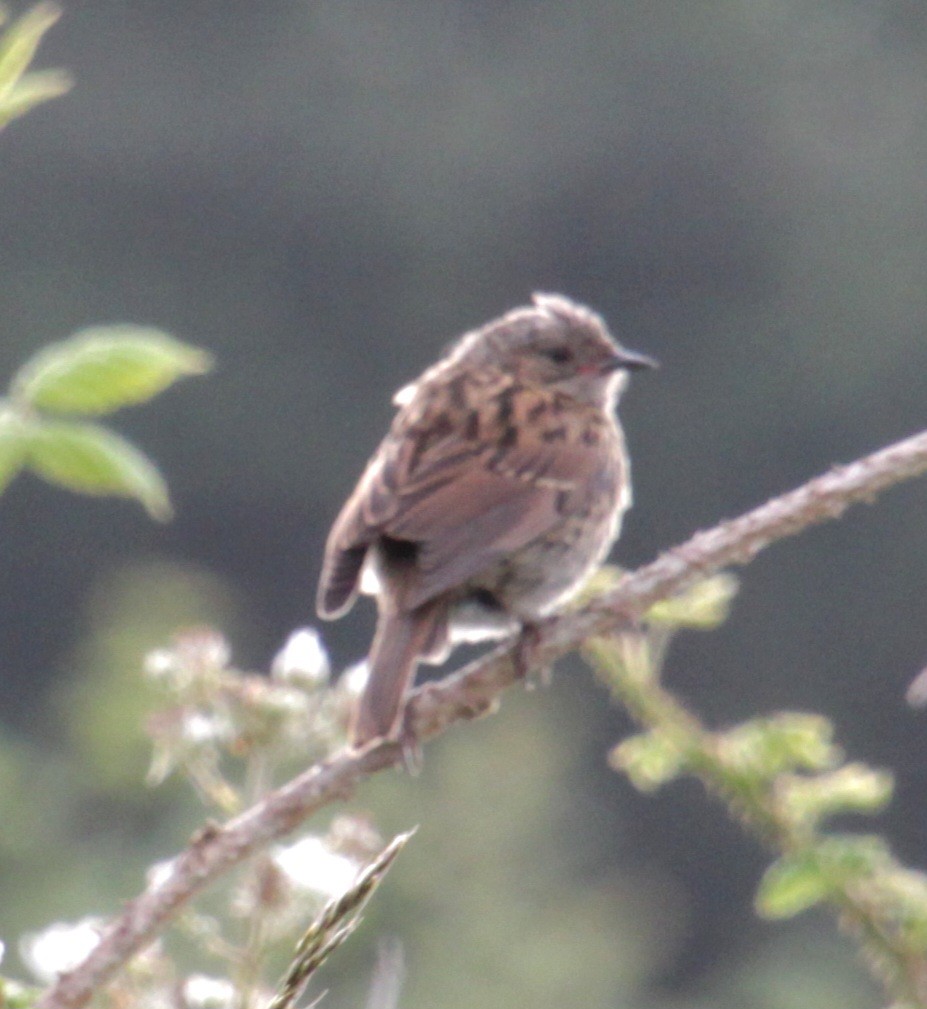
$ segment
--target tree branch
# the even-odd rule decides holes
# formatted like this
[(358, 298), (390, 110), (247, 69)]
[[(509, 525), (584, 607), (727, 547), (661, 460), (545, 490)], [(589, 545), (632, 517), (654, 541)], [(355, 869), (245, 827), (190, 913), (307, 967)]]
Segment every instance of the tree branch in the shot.
[[(586, 638), (613, 630), (643, 615), (653, 603), (679, 592), (705, 576), (729, 566), (746, 564), (764, 547), (822, 521), (838, 517), (851, 503), (870, 502), (885, 488), (927, 472), (927, 430), (848, 465), (834, 469), (736, 519), (701, 532), (648, 565), (625, 576), (615, 588), (582, 609), (545, 620), (533, 636), (530, 651), (531, 665), (544, 666), (581, 644)], [(348, 797), (361, 780), (404, 759), (400, 745), (380, 741), (359, 752), (344, 751), (311, 768), (223, 826), (207, 824), (175, 859), (170, 873), (139, 895), (109, 924), (96, 947), (80, 965), (60, 977), (39, 999), (40, 1009), (77, 1009), (134, 954), (148, 944), (189, 899), (212, 881), (273, 840), (286, 835), (325, 804)], [(454, 722), (491, 711), (501, 692), (519, 678), (520, 648), (509, 643), (437, 683), (427, 684), (412, 692), (406, 722), (419, 739), (425, 740), (441, 733)]]

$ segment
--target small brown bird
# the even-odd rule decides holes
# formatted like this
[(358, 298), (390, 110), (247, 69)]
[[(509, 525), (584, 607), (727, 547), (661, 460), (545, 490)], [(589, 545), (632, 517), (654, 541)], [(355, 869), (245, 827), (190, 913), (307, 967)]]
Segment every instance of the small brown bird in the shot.
[(623, 435), (613, 412), (630, 370), (655, 367), (655, 361), (619, 347), (597, 314), (559, 295), (535, 294), (532, 304), (512, 311), (461, 338), (446, 356), (393, 398), (400, 411), (336, 521), (328, 538), (316, 604), (321, 618), (338, 618), (352, 606), (358, 590), (377, 596), (378, 621), (369, 656), (369, 676), (353, 720), (351, 735), (356, 748), (378, 737), (396, 738), (402, 731), (403, 701), (419, 662), (443, 662), (453, 641), (505, 635), (536, 621), (570, 598), (609, 552), (631, 500), (629, 468)]

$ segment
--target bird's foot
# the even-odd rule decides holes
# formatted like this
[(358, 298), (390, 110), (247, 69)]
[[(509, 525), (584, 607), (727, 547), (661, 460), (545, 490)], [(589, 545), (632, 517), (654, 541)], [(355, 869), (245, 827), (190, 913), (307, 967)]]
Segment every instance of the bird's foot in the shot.
[(551, 663), (540, 658), (540, 649), (543, 639), (544, 620), (539, 622), (523, 622), (513, 650), (513, 662), (517, 678), (524, 681), (526, 689), (533, 689), (537, 686), (545, 687), (549, 685), (552, 675)]
[(423, 752), (421, 743), (411, 724), (407, 707), (402, 719), (400, 731), (397, 738), (401, 751), (402, 766), (410, 776), (417, 776), (423, 768)]

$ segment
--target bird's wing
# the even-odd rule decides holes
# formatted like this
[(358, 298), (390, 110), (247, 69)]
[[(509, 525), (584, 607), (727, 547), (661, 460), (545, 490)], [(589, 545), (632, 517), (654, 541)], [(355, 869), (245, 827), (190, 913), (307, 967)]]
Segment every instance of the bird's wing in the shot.
[(477, 575), (498, 560), (528, 544), (552, 528), (598, 481), (596, 469), (602, 466), (602, 451), (574, 439), (564, 446), (561, 420), (544, 420), (537, 408), (537, 390), (526, 392), (513, 389), (507, 398), (504, 423), (500, 420), (498, 396), (482, 412), (440, 409), (419, 414), (404, 425), (402, 413), (368, 468), (331, 531), (319, 597), (321, 612), (337, 612), (351, 601), (367, 547), (382, 536), (414, 545), (414, 569), (407, 574), (404, 608), (414, 608)]

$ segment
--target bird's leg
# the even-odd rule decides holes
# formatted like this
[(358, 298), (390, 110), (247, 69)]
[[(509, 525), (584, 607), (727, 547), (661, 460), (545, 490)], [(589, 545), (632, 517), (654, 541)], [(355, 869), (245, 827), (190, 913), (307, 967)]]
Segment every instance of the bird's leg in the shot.
[(524, 680), (526, 689), (532, 689), (536, 686), (548, 687), (552, 676), (552, 668), (549, 662), (539, 660), (539, 652), (543, 639), (543, 632), (546, 621), (523, 621), (514, 645), (512, 658), (517, 678)]
[(409, 706), (406, 704), (401, 721), (401, 726), (397, 741), (400, 745), (403, 768), (412, 776), (416, 776), (421, 772), (423, 765), (423, 752), (421, 744), (412, 726), (409, 714)]

